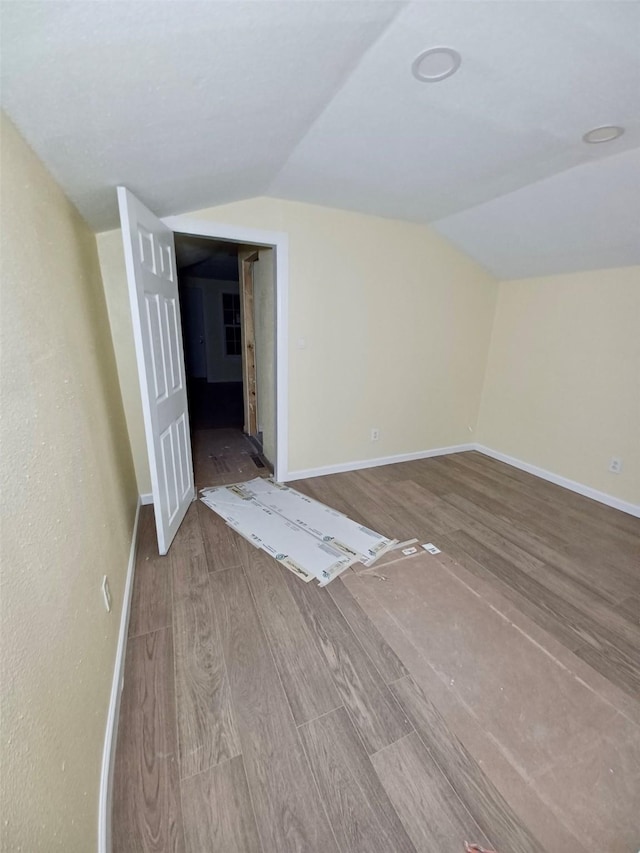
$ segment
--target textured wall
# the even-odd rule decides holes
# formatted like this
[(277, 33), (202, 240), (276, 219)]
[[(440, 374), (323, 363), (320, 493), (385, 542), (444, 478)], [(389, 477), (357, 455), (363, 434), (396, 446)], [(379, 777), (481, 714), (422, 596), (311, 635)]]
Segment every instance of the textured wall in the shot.
[[(289, 293), (289, 466), (292, 471), (473, 441), (498, 285), (483, 270), (426, 226), (275, 199), (259, 198), (184, 215), (212, 221), (285, 232), (289, 235), (290, 288)], [(129, 341), (131, 320), (121, 306), (126, 293), (121, 260), (102, 248), (117, 245), (120, 232), (108, 232), (98, 236), (110, 314), (121, 327), (114, 330), (114, 340), (125, 342), (117, 356), (137, 472), (146, 465), (146, 451), (140, 449), (142, 418), (133, 348)], [(141, 492), (148, 491), (148, 470), (137, 480)], [(370, 427), (379, 427), (382, 436), (377, 443), (370, 442)], [(307, 343), (303, 350), (296, 348), (300, 337)]]
[[(640, 505), (640, 266), (505, 282), (501, 284), (489, 356), (479, 424), (479, 440), (487, 446), (616, 497)], [(611, 456), (623, 457), (622, 473), (616, 475), (607, 471)]]
[(96, 239), (115, 357), (127, 428), (138, 488), (140, 494), (150, 494), (151, 484), (135, 348), (121, 230), (96, 235)]
[[(120, 396), (94, 236), (23, 140), (3, 116), (2, 121), (1, 249), (2, 271), (2, 453), (0, 460), (2, 531), (2, 589), (0, 626), (2, 651), (2, 762), (0, 811), (3, 849), (14, 851), (90, 851), (96, 849), (98, 789), (105, 728), (136, 497), (135, 480)], [(109, 615), (102, 606), (100, 587), (103, 574), (109, 575), (115, 607)]]

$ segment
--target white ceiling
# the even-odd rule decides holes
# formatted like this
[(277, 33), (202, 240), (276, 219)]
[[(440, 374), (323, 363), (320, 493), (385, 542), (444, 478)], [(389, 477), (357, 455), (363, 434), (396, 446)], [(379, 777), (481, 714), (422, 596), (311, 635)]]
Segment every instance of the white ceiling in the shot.
[[(75, 0), (2, 3), (2, 105), (94, 229), (103, 230), (118, 225), (114, 186), (124, 183), (161, 216), (258, 195), (270, 195), (429, 223), (501, 278), (640, 263), (640, 3), (633, 0), (598, 2), (542, 0), (444, 0), (410, 3), (327, 0), (255, 2), (204, 0)], [(440, 43), (459, 50), (463, 62), (457, 74), (438, 84), (419, 83), (410, 74), (411, 63), (418, 53)], [(616, 142), (588, 147), (580, 139), (588, 128), (608, 123), (624, 125), (626, 133)]]

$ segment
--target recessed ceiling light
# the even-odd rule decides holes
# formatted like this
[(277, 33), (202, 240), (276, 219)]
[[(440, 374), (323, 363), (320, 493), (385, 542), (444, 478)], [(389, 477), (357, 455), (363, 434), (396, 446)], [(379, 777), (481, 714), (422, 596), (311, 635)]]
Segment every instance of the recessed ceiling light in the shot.
[(447, 78), (457, 71), (461, 63), (461, 56), (457, 51), (449, 47), (438, 46), (430, 48), (421, 53), (414, 61), (412, 65), (412, 73), (420, 82), (438, 82)]
[(585, 143), (594, 144), (608, 142), (619, 138), (624, 132), (624, 128), (617, 126), (602, 126), (591, 129), (581, 137)]

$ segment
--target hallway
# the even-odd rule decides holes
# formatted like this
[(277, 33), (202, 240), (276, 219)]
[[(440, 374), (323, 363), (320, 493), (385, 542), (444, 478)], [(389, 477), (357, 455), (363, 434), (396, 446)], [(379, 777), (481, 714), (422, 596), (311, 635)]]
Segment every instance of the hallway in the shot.
[(242, 382), (209, 382), (205, 379), (189, 378), (187, 391), (188, 395), (190, 424), (192, 430), (205, 430), (231, 428), (242, 429), (244, 417), (243, 390)]
[(239, 428), (224, 428), (222, 429), (198, 429), (192, 431), (192, 450), (196, 491), (209, 486), (224, 485), (245, 481), (258, 476), (270, 476), (271, 472), (257, 449)]

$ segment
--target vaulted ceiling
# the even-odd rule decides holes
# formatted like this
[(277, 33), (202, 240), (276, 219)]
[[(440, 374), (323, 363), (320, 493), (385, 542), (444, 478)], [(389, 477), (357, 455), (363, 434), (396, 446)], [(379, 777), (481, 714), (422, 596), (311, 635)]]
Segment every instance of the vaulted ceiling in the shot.
[[(161, 216), (260, 195), (268, 195), (428, 223), (501, 278), (640, 263), (640, 3), (630, 0), (600, 2), (525, 0), (445, 0), (405, 3), (370, 0), (307, 0), (247, 2), (240, 0), (75, 0), (2, 3), (2, 105), (95, 231), (118, 225), (115, 186), (123, 183)], [(458, 73), (438, 83), (419, 82), (411, 73), (412, 62), (426, 47), (453, 46), (463, 58)], [(626, 132), (614, 142), (587, 146), (581, 136), (592, 127), (622, 125)]]

